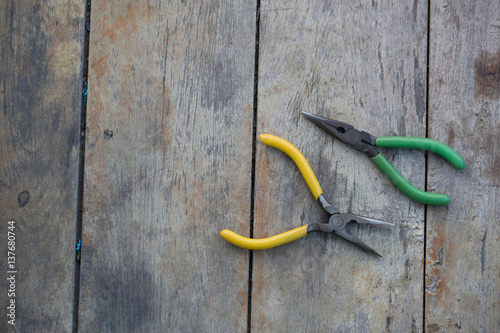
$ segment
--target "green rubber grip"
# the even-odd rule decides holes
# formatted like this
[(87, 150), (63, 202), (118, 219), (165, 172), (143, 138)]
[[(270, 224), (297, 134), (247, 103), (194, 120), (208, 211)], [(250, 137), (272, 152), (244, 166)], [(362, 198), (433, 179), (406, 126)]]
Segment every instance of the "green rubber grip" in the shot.
[(387, 136), (385, 137), (378, 137), (376, 140), (376, 146), (381, 147), (397, 148), (418, 149), (430, 151), (440, 155), (456, 168), (461, 170), (465, 169), (466, 165), (462, 157), (454, 150), (447, 145), (439, 141), (427, 138), (392, 136)]
[(429, 193), (421, 190), (417, 188), (408, 182), (392, 165), (382, 154), (378, 154), (376, 157), (370, 158), (375, 164), (389, 179), (400, 191), (412, 199), (425, 204), (434, 205), (447, 205), (450, 201), (450, 197), (444, 194)]

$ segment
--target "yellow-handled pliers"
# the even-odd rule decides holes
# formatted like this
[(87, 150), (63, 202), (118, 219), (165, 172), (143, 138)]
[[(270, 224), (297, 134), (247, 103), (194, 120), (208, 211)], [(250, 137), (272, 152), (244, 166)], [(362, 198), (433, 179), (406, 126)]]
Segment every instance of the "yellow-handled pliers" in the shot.
[(362, 224), (394, 226), (392, 223), (377, 220), (352, 214), (341, 213), (325, 199), (320, 185), (315, 175), (305, 157), (297, 148), (287, 141), (281, 138), (268, 134), (260, 134), (260, 141), (268, 145), (279, 149), (287, 154), (297, 165), (308, 186), (315, 198), (322, 206), (325, 211), (325, 214), (321, 223), (305, 225), (283, 233), (270, 237), (262, 239), (253, 239), (241, 236), (229, 230), (225, 229), (220, 233), (223, 238), (234, 245), (245, 249), (258, 250), (273, 248), (293, 241), (303, 237), (312, 232), (325, 232), (334, 233), (352, 243), (371, 253), (382, 256), (357, 237), (349, 233), (346, 229), (347, 224), (354, 222)]

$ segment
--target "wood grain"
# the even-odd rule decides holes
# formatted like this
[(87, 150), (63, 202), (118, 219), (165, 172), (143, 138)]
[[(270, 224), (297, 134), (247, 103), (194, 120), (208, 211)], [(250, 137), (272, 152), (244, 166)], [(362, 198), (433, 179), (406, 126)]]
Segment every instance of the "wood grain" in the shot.
[[(0, 331), (39, 332), (68, 332), (72, 330), (73, 310), (73, 282), (75, 255), (75, 228), (79, 149), (79, 127), (82, 90), (82, 59), (84, 16), (84, 2), (71, 0), (63, 3), (51, 0), (42, 2), (0, 1), (0, 171), (0, 245), (2, 257), (0, 275)], [(16, 269), (15, 298), (8, 297), (7, 270), (7, 223), (11, 220), (15, 221), (16, 242), (15, 247)], [(16, 301), (15, 326), (7, 324), (7, 306), (12, 298)]]
[[(255, 252), (253, 274), (252, 315), (252, 332), (315, 332), (348, 331), (398, 332), (422, 330), (423, 276), (424, 206), (405, 197), (376, 168), (365, 155), (337, 141), (299, 114), (302, 110), (347, 122), (376, 136), (387, 135), (425, 136), (427, 6), (423, 2), (379, 1), (287, 1), (262, 1), (260, 39), (258, 132), (277, 135), (293, 143), (304, 153), (323, 188), (326, 197), (343, 212), (350, 212), (394, 222), (395, 228), (355, 227), (351, 230), (382, 254), (384, 258), (377, 258), (332, 235), (312, 234), (300, 240), (272, 250)], [(320, 222), (322, 210), (314, 200), (296, 166), (285, 154), (258, 142), (257, 146), (255, 220), (255, 237), (265, 237), (306, 224)], [(425, 187), (425, 157), (423, 152), (386, 149), (384, 153), (397, 169), (419, 188)]]
[(247, 326), (248, 252), (230, 245), (218, 235), (225, 227), (247, 236), (249, 232), (254, 55), (255, 45), (255, 7), (243, 1), (214, 2), (210, 1), (188, 2), (161, 1), (154, 4), (148, 2), (92, 0), (92, 16), (89, 65), (89, 102), (88, 106), (80, 316), (80, 329), (84, 332), (126, 331), (177, 332), (216, 332), (245, 331)]
[(467, 164), (466, 171), (457, 171), (437, 157), (430, 155), (428, 189), (444, 189), (453, 195), (450, 206), (428, 209), (426, 274), (425, 278), (426, 290), (425, 306), (426, 332), (498, 332), (500, 328), (500, 230), (498, 223), (500, 195), (500, 145), (499, 141), (500, 109), (500, 3), (496, 1), (471, 2), (467, 1), (433, 1), (431, 8), (429, 115), (429, 136), (448, 143), (463, 156)]

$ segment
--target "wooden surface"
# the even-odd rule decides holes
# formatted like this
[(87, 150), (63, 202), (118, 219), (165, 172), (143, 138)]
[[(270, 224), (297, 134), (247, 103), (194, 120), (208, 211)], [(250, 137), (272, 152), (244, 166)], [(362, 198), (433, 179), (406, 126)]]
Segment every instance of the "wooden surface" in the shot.
[[(0, 1), (0, 230), (1, 265), (0, 274), (0, 331), (39, 332), (71, 332), (73, 317), (73, 287), (75, 248), (75, 229), (79, 150), (79, 129), (82, 81), (82, 62), (84, 15), (84, 3), (70, 0), (62, 4), (58, 1), (32, 2)], [(16, 222), (14, 231), (16, 238), (15, 250), (16, 268), (15, 298), (8, 297), (7, 270), (7, 223), (10, 219)], [(7, 306), (12, 298), (16, 303), (16, 317), (15, 326), (7, 324)]]
[[(275, 249), (255, 253), (253, 272), (252, 331), (301, 332), (353, 331), (394, 332), (422, 330), (423, 274), (424, 206), (406, 198), (391, 185), (365, 155), (332, 138), (300, 114), (302, 110), (348, 122), (375, 135), (390, 135), (425, 136), (425, 82), (427, 11), (425, 4), (403, 4), (399, 1), (369, 4), (339, 2), (330, 6), (323, 1), (271, 1), (262, 3), (260, 40), (258, 133), (271, 133), (290, 141), (302, 151), (314, 170), (327, 198), (340, 210), (393, 222), (394, 228), (356, 227), (352, 231), (382, 254), (383, 259), (368, 254), (334, 235), (312, 234), (297, 242)], [(323, 210), (315, 201), (294, 163), (281, 152), (259, 142), (257, 146), (255, 217), (255, 237), (266, 237), (304, 224), (317, 223), (322, 219)], [(386, 150), (386, 156), (416, 187), (425, 188), (425, 158), (422, 152)]]
[[(256, 2), (241, 1), (158, 2), (93, 0), (91, 6), (88, 70), (89, 90), (86, 120), (83, 219), (83, 238), (77, 330), (81, 332), (451, 332), (500, 332), (499, 159), (500, 65), (500, 3), (496, 0), (478, 1), (320, 1), (276, 0)], [(0, 2), (0, 156), (0, 248), (6, 258), (7, 220), (16, 220), (18, 270), (16, 331), (66, 332), (72, 330), (75, 246), (83, 57), (84, 1), (50, 2)], [(327, 199), (340, 210), (393, 222), (394, 228), (354, 226), (351, 231), (385, 256), (377, 259), (334, 235), (314, 234), (272, 250), (250, 252), (230, 245), (218, 235), (225, 227), (245, 236), (265, 237), (320, 220), (323, 214), (294, 163), (285, 154), (258, 141), (261, 133), (275, 134), (291, 142), (304, 153), (322, 186)], [(428, 137), (447, 143), (464, 157), (468, 167), (460, 172), (436, 155), (401, 149), (380, 150), (409, 181), (421, 189), (451, 195), (451, 204), (445, 207), (424, 206), (403, 196), (362, 153), (332, 138), (301, 115), (301, 110), (345, 121), (376, 136), (394, 135)], [(0, 259), (0, 332), (6, 329), (6, 259)], [(258, 63), (257, 91), (255, 85), (256, 59)]]
[(438, 158), (430, 156), (428, 189), (444, 189), (453, 194), (451, 204), (446, 207), (428, 209), (427, 223), (426, 292), (426, 327), (428, 332), (496, 332), (500, 330), (500, 228), (498, 224), (500, 212), (500, 156), (500, 101), (500, 3), (496, 1), (471, 2), (467, 1), (434, 1), (431, 8), (431, 44), (429, 95), (429, 133), (431, 137), (448, 143), (461, 152), (467, 163), (466, 170), (458, 172)]
[(212, 2), (139, 4), (135, 1), (119, 2), (93, 1), (89, 67), (89, 100), (87, 116), (87, 128), (80, 315), (78, 328), (83, 332), (130, 331), (151, 332), (217, 332), (246, 331), (249, 253), (229, 245), (218, 235), (222, 229), (229, 228), (243, 235), (249, 233), (254, 53), (255, 33), (255, 8), (242, 1), (219, 3)]

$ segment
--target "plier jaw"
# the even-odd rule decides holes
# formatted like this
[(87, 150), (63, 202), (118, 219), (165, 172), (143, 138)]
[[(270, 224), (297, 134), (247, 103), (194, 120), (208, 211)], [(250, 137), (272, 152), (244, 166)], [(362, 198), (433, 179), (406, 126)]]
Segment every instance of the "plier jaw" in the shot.
[(367, 251), (380, 257), (382, 256), (362, 240), (356, 236), (353, 235), (347, 231), (347, 225), (350, 223), (366, 224), (378, 226), (394, 226), (394, 224), (370, 218), (347, 213), (340, 213), (330, 214), (326, 212), (322, 222), (320, 223), (308, 225), (307, 233), (318, 232), (334, 233), (338, 236)]
[(302, 114), (336, 138), (367, 154), (370, 158), (375, 157), (380, 153), (375, 149), (376, 141), (376, 137), (373, 136), (366, 132), (355, 129), (352, 125), (339, 121), (318, 116), (302, 111)]

